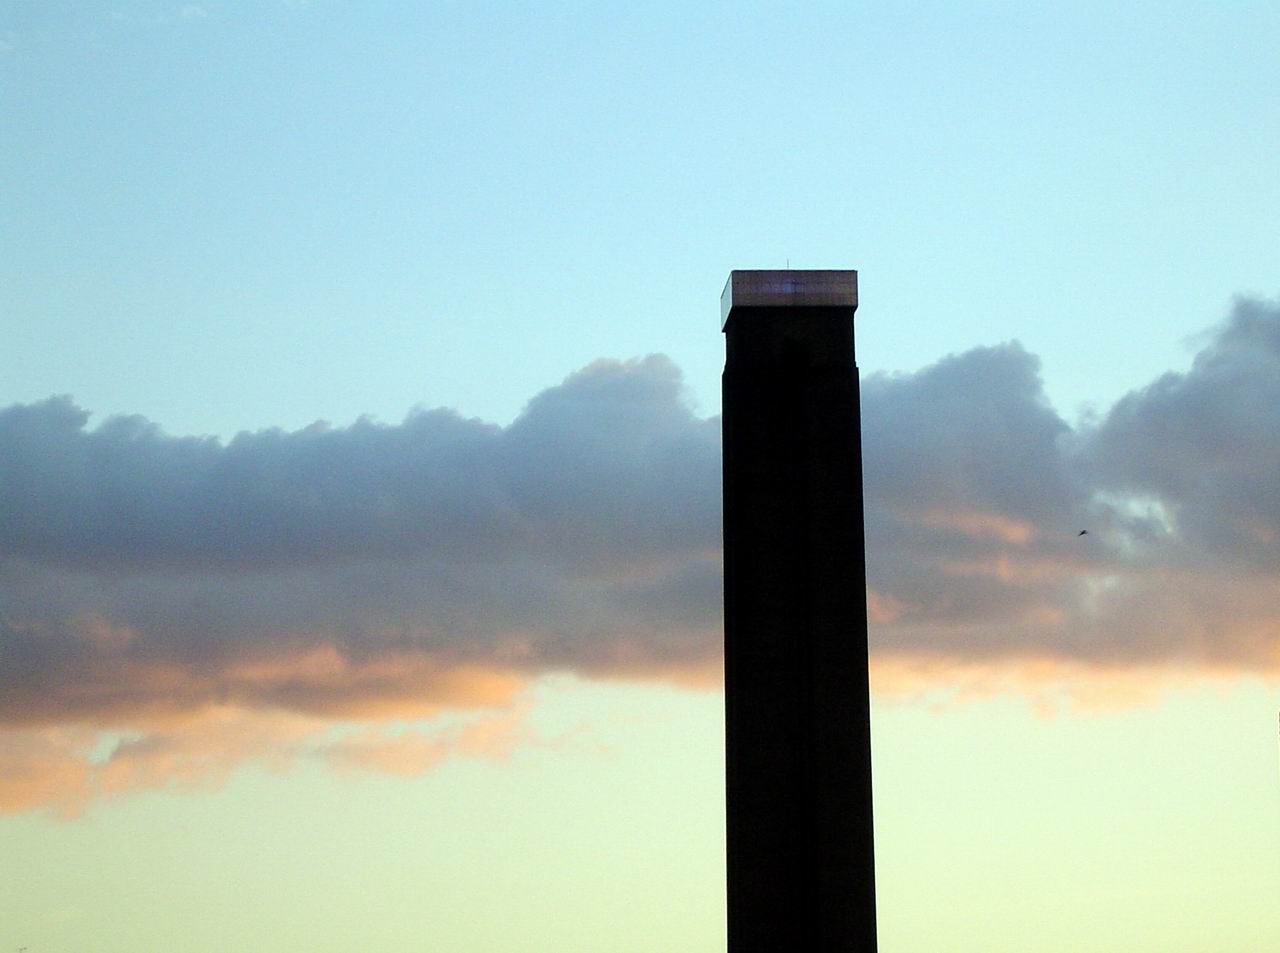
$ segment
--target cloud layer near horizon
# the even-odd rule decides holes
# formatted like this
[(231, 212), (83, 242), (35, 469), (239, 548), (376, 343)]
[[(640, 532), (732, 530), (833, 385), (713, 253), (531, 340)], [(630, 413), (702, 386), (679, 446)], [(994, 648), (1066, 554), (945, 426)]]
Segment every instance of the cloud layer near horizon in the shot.
[[(509, 707), (530, 679), (547, 672), (716, 683), (720, 654), (719, 419), (698, 417), (685, 400), (679, 370), (662, 355), (629, 362), (598, 361), (534, 397), (518, 419), (505, 429), (444, 410), (417, 411), (395, 426), (362, 419), (348, 427), (242, 433), (230, 441), (168, 436), (143, 417), (114, 418), (90, 429), (89, 414), (64, 397), (0, 410), (0, 811), (135, 787), (162, 785), (202, 765), (200, 738), (218, 766), (280, 749), (338, 719), (380, 723), (459, 710)], [(1183, 373), (1169, 373), (1073, 428), (1045, 400), (1036, 359), (1016, 343), (972, 349), (910, 374), (871, 376), (862, 383), (872, 650), (883, 664), (1068, 666), (1114, 670), (1158, 666), (1275, 673), (1280, 663), (1280, 306), (1242, 299)], [(396, 738), (336, 743), (327, 759), (390, 768), (397, 752), (427, 766), (444, 747)], [(102, 729), (138, 736), (103, 762), (88, 755)]]

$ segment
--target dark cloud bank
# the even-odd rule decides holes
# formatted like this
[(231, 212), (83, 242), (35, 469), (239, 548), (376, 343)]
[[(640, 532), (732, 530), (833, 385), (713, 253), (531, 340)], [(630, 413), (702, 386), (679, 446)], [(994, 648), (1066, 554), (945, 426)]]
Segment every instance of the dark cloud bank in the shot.
[[(415, 412), (397, 426), (361, 420), (348, 427), (243, 433), (229, 442), (168, 436), (142, 417), (114, 418), (90, 429), (87, 413), (65, 397), (0, 410), (0, 728), (115, 724), (220, 706), (321, 715), (362, 716), (484, 703), (509, 679), (562, 669), (609, 677), (714, 679), (719, 661), (719, 419), (698, 417), (684, 400), (679, 370), (664, 357), (597, 362), (535, 397), (505, 429), (442, 410)], [(1280, 307), (1241, 300), (1184, 373), (1170, 373), (1123, 398), (1104, 415), (1072, 427), (1044, 399), (1037, 358), (1014, 344), (970, 350), (914, 373), (865, 379), (863, 412), (873, 644), (877, 654), (978, 660), (1059, 659), (1101, 666), (1184, 663), (1213, 668), (1274, 670), (1280, 655)]]

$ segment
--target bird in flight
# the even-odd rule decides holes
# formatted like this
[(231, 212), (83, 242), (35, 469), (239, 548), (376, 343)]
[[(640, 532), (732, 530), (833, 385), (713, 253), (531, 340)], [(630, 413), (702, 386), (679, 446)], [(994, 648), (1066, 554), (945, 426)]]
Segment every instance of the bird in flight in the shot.
[(1088, 531), (1084, 529), (1081, 529), (1077, 535), (1077, 537), (1085, 535), (1087, 535)]

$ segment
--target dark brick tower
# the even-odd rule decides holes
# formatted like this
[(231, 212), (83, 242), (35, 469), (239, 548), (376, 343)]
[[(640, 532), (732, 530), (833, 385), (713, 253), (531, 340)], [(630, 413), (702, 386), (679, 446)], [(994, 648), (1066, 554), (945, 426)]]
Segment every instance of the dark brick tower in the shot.
[(859, 388), (852, 325), (857, 302), (856, 271), (732, 271), (721, 300), (727, 356), (723, 379), (728, 953), (875, 953), (876, 934)]

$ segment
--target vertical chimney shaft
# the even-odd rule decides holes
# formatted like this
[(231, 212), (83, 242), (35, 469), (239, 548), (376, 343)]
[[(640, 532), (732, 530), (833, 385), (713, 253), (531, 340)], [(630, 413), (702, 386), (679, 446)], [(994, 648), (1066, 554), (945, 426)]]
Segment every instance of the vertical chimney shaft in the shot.
[(728, 953), (875, 953), (876, 936), (859, 391), (852, 325), (857, 302), (856, 271), (733, 271), (721, 299), (727, 358), (723, 377)]

